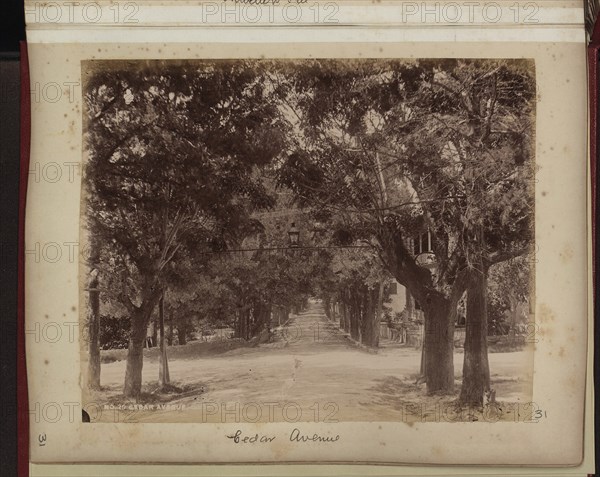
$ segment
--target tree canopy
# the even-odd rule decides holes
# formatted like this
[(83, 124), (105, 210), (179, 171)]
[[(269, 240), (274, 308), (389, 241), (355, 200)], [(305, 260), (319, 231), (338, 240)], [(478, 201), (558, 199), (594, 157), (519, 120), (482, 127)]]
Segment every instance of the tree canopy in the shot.
[[(487, 305), (474, 297), (487, 293), (487, 274), (490, 267), (529, 253), (533, 239), (535, 72), (530, 60), (446, 60), (307, 59), (303, 60), (122, 61), (88, 62), (85, 66), (85, 212), (87, 231), (93, 245), (92, 266), (101, 270), (107, 296), (125, 309), (133, 321), (125, 393), (139, 394), (141, 374), (141, 348), (147, 325), (160, 298), (167, 296), (167, 307), (230, 325), (245, 339), (269, 330), (273, 307), (289, 309), (314, 294), (346, 305), (350, 315), (358, 317), (351, 334), (373, 342), (386, 286), (393, 278), (406, 287), (424, 310), (426, 333), (424, 368), (429, 392), (453, 390), (453, 330), (458, 302), (469, 289), (472, 316), (466, 323), (473, 327)], [(425, 232), (429, 238), (427, 251), (435, 255), (435, 267), (425, 268), (415, 261), (415, 240)], [(290, 251), (287, 234), (291, 221), (302, 231), (302, 247)], [(487, 331), (480, 327), (474, 333), (481, 337)]]

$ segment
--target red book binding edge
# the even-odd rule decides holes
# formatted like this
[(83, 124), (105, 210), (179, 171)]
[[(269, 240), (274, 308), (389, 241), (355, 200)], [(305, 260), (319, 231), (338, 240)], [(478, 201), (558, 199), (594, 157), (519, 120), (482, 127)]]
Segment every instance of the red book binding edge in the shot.
[[(596, 243), (597, 193), (597, 172), (598, 150), (599, 131), (598, 127), (599, 111), (599, 93), (600, 87), (599, 80), (598, 59), (600, 52), (600, 23), (597, 16), (588, 49), (589, 110), (590, 171), (591, 190), (592, 250), (592, 254), (593, 306), (596, 307)], [(595, 361), (594, 365), (596, 369), (600, 365)], [(597, 376), (597, 370), (594, 370), (594, 376)], [(595, 421), (597, 423), (598, 417), (596, 414)], [(598, 459), (596, 459), (596, 466), (598, 466)], [(597, 349), (594, 356), (597, 358)]]
[(25, 256), (24, 240), (25, 216), (25, 211), (30, 154), (31, 106), (29, 68), (26, 41), (21, 41), (20, 46), (20, 155), (19, 200), (18, 251), (18, 283), (17, 320), (17, 440), (18, 450), (17, 471), (19, 477), (28, 477), (29, 473), (29, 409), (25, 355), (25, 302), (24, 298), (25, 288), (24, 276)]
[[(598, 99), (600, 86), (598, 82), (598, 58), (600, 51), (600, 23), (597, 17), (588, 50), (588, 61), (589, 95), (590, 157), (592, 208), (591, 212), (592, 226), (592, 264), (595, 264), (596, 234), (596, 214), (597, 206), (596, 202), (597, 180), (596, 173), (598, 149), (598, 110), (599, 104)], [(596, 271), (594, 266), (593, 271), (593, 288), (594, 300), (596, 293)]]

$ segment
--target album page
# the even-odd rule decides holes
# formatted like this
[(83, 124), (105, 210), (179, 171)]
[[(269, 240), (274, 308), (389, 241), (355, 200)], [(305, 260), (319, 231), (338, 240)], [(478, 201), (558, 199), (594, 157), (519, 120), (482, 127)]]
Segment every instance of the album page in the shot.
[[(219, 467), (221, 473), (281, 472), (282, 464), (320, 464), (296, 469), (306, 473), (433, 473), (445, 466), (490, 466), (454, 469), (457, 474), (497, 472), (497, 466), (520, 466), (517, 472), (591, 473), (590, 397), (590, 273), (586, 55), (582, 5), (578, 2), (411, 3), (405, 2), (163, 2), (28, 3), (26, 9), (31, 90), (31, 151), (26, 211), (25, 315), (32, 463), (270, 464), (274, 467)], [(170, 476), (215, 472), (215, 467), (187, 466)]]

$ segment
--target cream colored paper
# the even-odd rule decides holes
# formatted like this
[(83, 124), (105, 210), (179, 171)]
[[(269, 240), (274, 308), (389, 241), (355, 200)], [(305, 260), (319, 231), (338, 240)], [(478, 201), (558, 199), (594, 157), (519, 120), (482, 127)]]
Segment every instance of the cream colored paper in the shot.
[[(502, 39), (493, 28), (431, 34), (415, 31), (329, 29), (310, 32), (296, 30), (288, 37), (285, 30), (264, 31), (231, 27), (209, 30), (194, 29), (171, 41), (178, 33), (163, 29), (135, 33), (133, 28), (114, 29), (119, 42), (111, 42), (112, 30), (81, 26), (77, 36), (67, 28), (30, 31), (35, 41), (29, 44), (32, 98), (32, 142), (26, 225), (26, 325), (32, 461), (37, 463), (106, 462), (257, 463), (302, 462), (306, 463), (439, 464), (579, 466), (584, 456), (584, 409), (588, 352), (588, 274), (585, 45), (568, 27), (563, 30), (566, 41), (525, 41), (523, 32)], [(410, 425), (403, 422), (271, 423), (260, 424), (162, 423), (81, 423), (82, 384), (78, 327), (81, 303), (78, 290), (82, 143), (81, 62), (92, 59), (262, 58), (273, 58), (447, 58), (532, 58), (535, 62), (538, 93), (536, 135), (536, 275), (536, 322), (538, 329), (534, 355), (533, 401), (545, 415), (533, 422), (421, 422)], [(340, 435), (338, 442), (323, 444), (290, 444), (289, 433), (296, 427), (309, 434)], [(273, 444), (237, 445), (226, 437), (239, 429), (250, 435), (259, 432), (277, 437)], [(435, 43), (436, 34), (461, 37), (461, 42)], [(231, 469), (231, 475), (241, 472), (256, 473), (256, 467)], [(44, 42), (45, 36), (58, 35), (64, 43)], [(319, 474), (319, 467), (304, 468), (307, 473)], [(280, 43), (263, 43), (265, 35)], [(137, 43), (122, 43), (131, 34)]]

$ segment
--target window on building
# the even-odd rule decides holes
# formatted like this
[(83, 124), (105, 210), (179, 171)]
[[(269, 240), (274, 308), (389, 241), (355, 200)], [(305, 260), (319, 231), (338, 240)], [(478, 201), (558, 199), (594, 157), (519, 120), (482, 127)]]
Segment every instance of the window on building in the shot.
[(422, 233), (417, 236), (412, 240), (413, 248), (413, 253), (415, 256), (426, 252), (432, 252), (432, 239), (431, 234), (428, 230), (426, 233)]
[(427, 238), (426, 234), (420, 234), (419, 238), (420, 244), (420, 253), (427, 251)]

